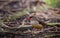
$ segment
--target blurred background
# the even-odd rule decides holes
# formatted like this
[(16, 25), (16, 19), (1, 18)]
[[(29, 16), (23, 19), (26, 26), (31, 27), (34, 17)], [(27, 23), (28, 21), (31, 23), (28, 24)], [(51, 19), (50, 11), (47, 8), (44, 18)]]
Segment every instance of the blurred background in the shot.
[[(20, 35), (19, 38), (45, 38), (46, 37), (46, 38), (49, 38), (49, 37), (46, 37), (46, 34), (47, 36), (51, 36), (51, 35), (54, 36), (54, 38), (55, 38), (55, 36), (54, 35), (58, 36), (58, 37), (56, 37), (56, 38), (60, 38), (59, 36), (60, 36), (59, 33), (60, 33), (60, 28), (59, 28), (60, 27), (60, 0), (0, 0), (0, 31), (1, 33), (0, 33), (0, 36), (1, 38), (15, 38), (18, 37), (18, 35)], [(52, 35), (52, 32), (54, 35)], [(55, 33), (57, 33), (57, 35)], [(42, 36), (40, 36), (41, 34)], [(51, 38), (53, 38), (52, 36)], [(23, 35), (21, 36), (21, 35)], [(3, 33), (2, 33), (3, 32)], [(21, 35), (20, 34), (21, 34)]]

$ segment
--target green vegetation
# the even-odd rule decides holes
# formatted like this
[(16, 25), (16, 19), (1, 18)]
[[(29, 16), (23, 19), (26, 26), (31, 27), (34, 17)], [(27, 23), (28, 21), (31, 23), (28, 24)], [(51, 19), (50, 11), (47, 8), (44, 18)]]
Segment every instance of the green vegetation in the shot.
[(45, 1), (48, 5), (52, 7), (56, 7), (60, 8), (60, 0), (45, 0)]
[(23, 15), (25, 15), (27, 11), (25, 10), (23, 11), (21, 11), (14, 14), (10, 16), (10, 19), (14, 19), (18, 18)]
[(24, 11), (20, 11), (8, 16), (9, 17), (4, 17), (2, 21), (4, 22), (8, 22), (10, 20), (15, 20), (15, 19), (20, 17), (21, 16), (25, 15), (27, 12), (26, 10), (22, 10)]

